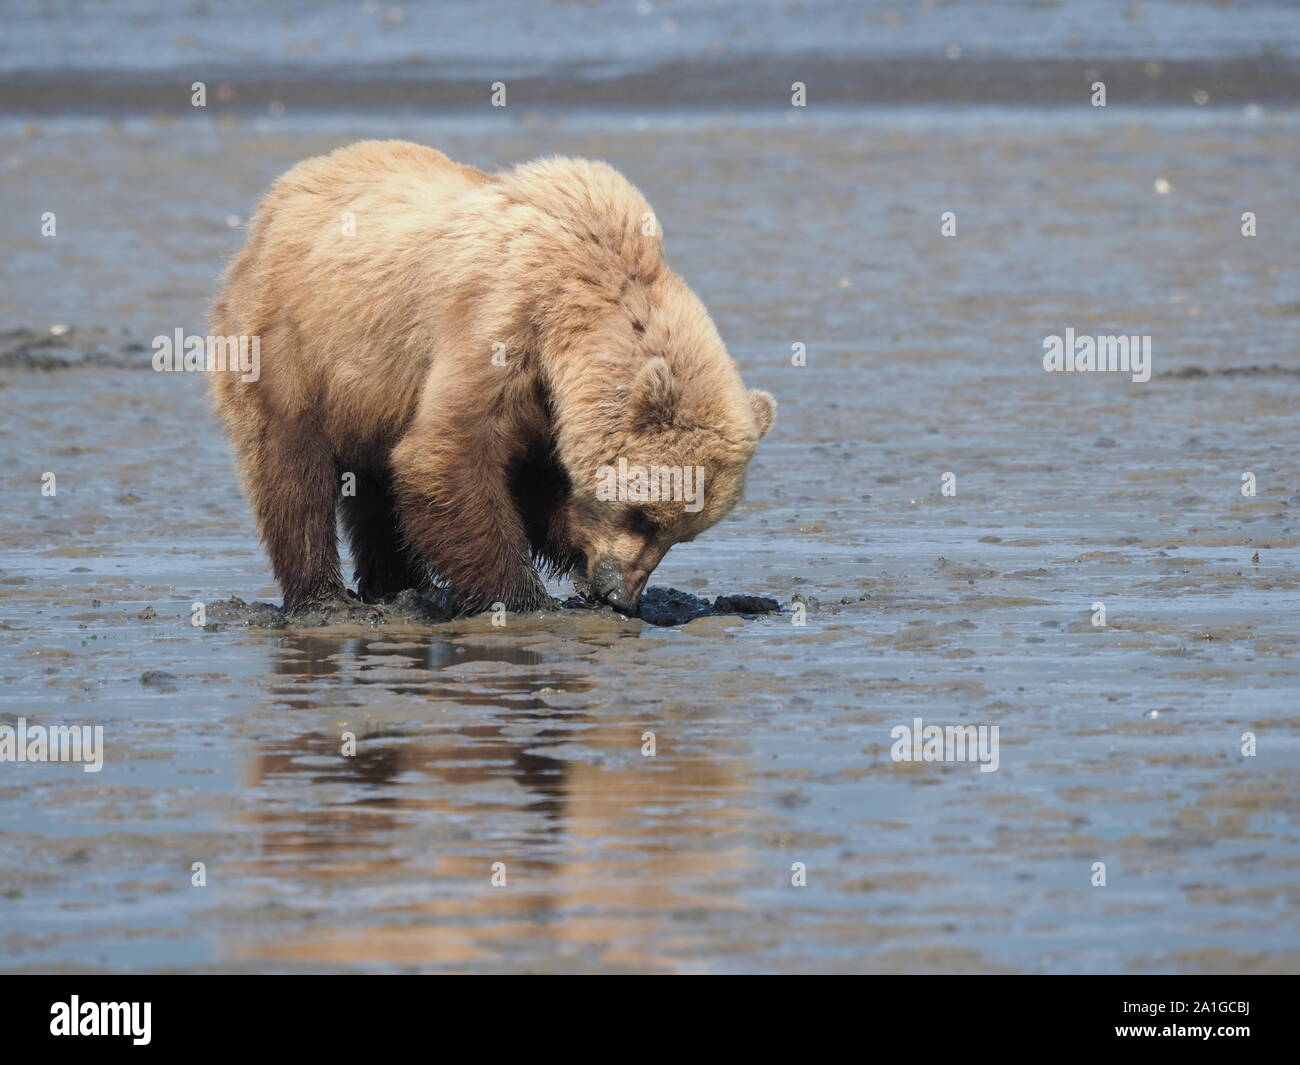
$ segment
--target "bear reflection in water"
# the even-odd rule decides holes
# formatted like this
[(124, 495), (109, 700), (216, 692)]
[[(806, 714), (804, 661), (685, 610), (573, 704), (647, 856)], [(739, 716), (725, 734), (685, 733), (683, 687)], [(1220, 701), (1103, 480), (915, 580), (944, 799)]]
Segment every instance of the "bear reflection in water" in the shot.
[[(322, 966), (448, 966), (521, 956), (566, 967), (582, 956), (632, 968), (670, 968), (698, 913), (736, 908), (732, 886), (742, 874), (746, 763), (729, 728), (700, 729), (694, 707), (601, 705), (598, 688), (577, 661), (523, 644), (383, 637), (337, 638), (316, 634), (286, 634), (275, 668), (286, 683), (277, 699), (306, 713), (337, 678), (339, 688), (320, 729), (252, 744), (243, 781), (249, 804), (237, 815), (253, 832), (256, 850), (228, 874), (258, 893), (237, 904), (275, 918), (270, 924), (242, 919), (222, 951), (227, 962)], [(346, 686), (379, 682), (404, 701), (389, 725), (374, 721), (375, 699), (366, 699), (368, 724), (347, 721)], [(317, 894), (333, 898), (332, 913), (349, 915), (325, 928), (309, 918)], [(340, 732), (351, 724), (359, 736), (354, 756), (340, 755)], [(421, 694), (430, 710), (422, 723), (413, 723), (410, 695)], [(691, 744), (676, 746), (685, 715), (692, 715)], [(654, 758), (643, 754), (648, 731), (658, 738)], [(506, 883), (493, 886), (495, 862)]]

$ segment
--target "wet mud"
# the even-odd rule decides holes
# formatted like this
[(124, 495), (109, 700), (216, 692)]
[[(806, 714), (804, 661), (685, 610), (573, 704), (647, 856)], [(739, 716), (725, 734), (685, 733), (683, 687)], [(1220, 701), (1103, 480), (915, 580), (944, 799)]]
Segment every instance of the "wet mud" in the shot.
[[(214, 603), (207, 609), (208, 625), (220, 627), (230, 625), (267, 629), (302, 629), (340, 625), (358, 625), (369, 628), (397, 625), (434, 625), (451, 623), (461, 617), (453, 596), (408, 589), (391, 599), (370, 604), (354, 599), (288, 613), (273, 604), (262, 602), (247, 603), (236, 597)], [(650, 587), (645, 591), (635, 620), (604, 604), (594, 604), (575, 595), (563, 601), (555, 599), (551, 608), (526, 615), (534, 623), (542, 626), (557, 620), (568, 610), (621, 622), (633, 620), (656, 626), (679, 626), (702, 617), (753, 617), (781, 612), (780, 604), (770, 598), (748, 595), (718, 596), (712, 601), (672, 588)], [(508, 622), (503, 611), (494, 624), (504, 627)]]
[[(564, 119), (512, 113), (493, 123), (380, 117), (181, 122), (158, 119), (0, 124), (10, 210), (0, 214), (9, 267), (0, 300), (0, 723), (102, 725), (103, 770), (67, 764), (0, 764), (0, 968), (15, 972), (1294, 972), (1300, 969), (1300, 451), (1294, 113), (1189, 107), (1147, 111), (916, 111)], [(629, 173), (655, 205), (671, 260), (709, 307), (751, 385), (773, 391), (781, 406), (734, 515), (660, 564), (644, 619), (579, 608), (557, 582), (553, 612), (452, 619), (420, 596), (287, 622), (202, 380), (149, 368), (152, 337), (203, 331), (204, 308), (258, 193), (292, 162), (363, 136), (408, 136), (486, 168), (553, 152), (602, 157)], [(1152, 380), (1042, 371), (1043, 340), (1064, 330), (1153, 336)], [(999, 765), (894, 760), (894, 729), (923, 723), (999, 727)], [(59, 237), (35, 237), (32, 219), (59, 210)], [(957, 236), (939, 234), (941, 211), (957, 212)], [(1257, 213), (1258, 236), (1242, 237), (1244, 210)]]

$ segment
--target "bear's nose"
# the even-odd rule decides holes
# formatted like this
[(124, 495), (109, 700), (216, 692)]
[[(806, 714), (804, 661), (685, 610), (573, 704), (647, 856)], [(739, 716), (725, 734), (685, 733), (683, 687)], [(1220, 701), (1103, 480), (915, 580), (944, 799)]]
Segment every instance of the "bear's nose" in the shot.
[(591, 595), (598, 600), (605, 602), (624, 613), (635, 616), (639, 609), (639, 596), (629, 591), (620, 566), (614, 559), (604, 558), (598, 561), (591, 582)]
[(639, 600), (620, 587), (613, 589), (601, 596), (602, 600), (628, 616), (636, 616), (639, 612)]

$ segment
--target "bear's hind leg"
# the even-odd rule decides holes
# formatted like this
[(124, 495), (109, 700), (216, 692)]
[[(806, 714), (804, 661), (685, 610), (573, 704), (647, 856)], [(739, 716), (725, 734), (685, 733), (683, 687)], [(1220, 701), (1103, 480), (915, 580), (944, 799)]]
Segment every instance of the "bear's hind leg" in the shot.
[(339, 509), (354, 561), (358, 593), (363, 601), (372, 603), (389, 598), (408, 588), (417, 588), (427, 583), (423, 570), (402, 541), (390, 476), (386, 473), (363, 473), (357, 473), (354, 496), (344, 494), (340, 500)]
[(340, 573), (335, 502), (338, 490), (333, 453), (317, 429), (292, 420), (269, 420), (263, 425), (245, 465), (245, 482), (261, 535), (284, 596), (284, 610), (292, 613), (311, 605), (345, 599), (347, 595)]

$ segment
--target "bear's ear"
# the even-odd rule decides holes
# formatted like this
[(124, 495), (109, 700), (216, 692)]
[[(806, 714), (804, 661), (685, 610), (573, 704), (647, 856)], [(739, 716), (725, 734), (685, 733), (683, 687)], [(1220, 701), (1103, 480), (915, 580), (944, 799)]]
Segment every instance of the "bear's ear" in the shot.
[(776, 406), (776, 402), (773, 396), (768, 392), (756, 389), (752, 389), (749, 394), (751, 408), (757, 422), (760, 432), (760, 437), (765, 436), (770, 429), (774, 421)]
[(678, 400), (675, 382), (671, 369), (663, 357), (656, 357), (647, 361), (637, 372), (628, 393), (628, 417), (634, 428), (666, 426), (672, 423)]

